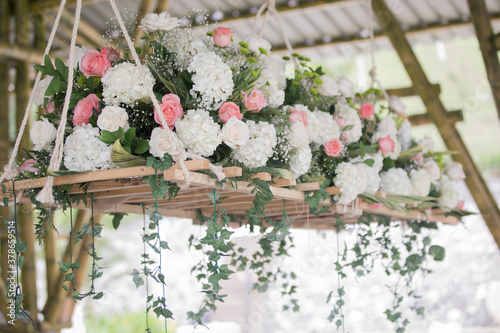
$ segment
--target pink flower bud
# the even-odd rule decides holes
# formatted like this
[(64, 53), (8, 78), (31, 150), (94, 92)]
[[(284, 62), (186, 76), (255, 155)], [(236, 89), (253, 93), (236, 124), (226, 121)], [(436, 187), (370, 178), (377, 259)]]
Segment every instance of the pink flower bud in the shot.
[(361, 120), (362, 119), (369, 119), (373, 117), (374, 113), (374, 108), (372, 104), (368, 103), (363, 103), (365, 104), (362, 104), (359, 110)]
[(212, 35), (213, 40), (215, 45), (219, 47), (224, 47), (228, 46), (231, 42), (232, 37), (232, 33), (233, 33), (230, 28), (221, 27), (217, 27), (214, 31)]
[(308, 125), (307, 120), (307, 115), (305, 111), (303, 110), (299, 111), (294, 109), (289, 112), (291, 113), (289, 118), (291, 123), (293, 123), (297, 121), (301, 122), (306, 126)]
[(388, 135), (389, 136), (379, 139), (378, 138), (379, 149), (382, 153), (386, 153), (393, 152), (395, 148), (395, 144), (392, 138)]
[(255, 89), (248, 95), (242, 91), (241, 92), (243, 96), (243, 102), (245, 106), (245, 108), (249, 111), (256, 111), (258, 112), (263, 108), (268, 105), (268, 104), (265, 98), (260, 90)]
[(327, 155), (330, 156), (338, 157), (341, 153), (343, 149), (343, 145), (341, 141), (337, 138), (334, 138), (324, 144), (324, 150)]
[(224, 123), (228, 123), (227, 122), (231, 117), (235, 117), (239, 120), (241, 120), (243, 116), (240, 111), (240, 108), (233, 102), (226, 102), (220, 107), (218, 112), (220, 120)]

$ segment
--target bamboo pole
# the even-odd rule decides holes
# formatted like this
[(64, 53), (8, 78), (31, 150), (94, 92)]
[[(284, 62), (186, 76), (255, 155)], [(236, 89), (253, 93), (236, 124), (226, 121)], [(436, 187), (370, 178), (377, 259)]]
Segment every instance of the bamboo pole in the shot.
[[(61, 285), (64, 279), (65, 272), (59, 272), (58, 276), (53, 285), (49, 286), (51, 291), (50, 293), (53, 297), (47, 299), (46, 303), (42, 312), (45, 317), (45, 321), (52, 323), (56, 323), (58, 320), (61, 308), (66, 294)], [(88, 222), (91, 215), (90, 211), (79, 210), (73, 227), (74, 232), (80, 230), (84, 223)], [(70, 245), (72, 246), (73, 258), (77, 257), (82, 248), (83, 242), (81, 241), (76, 244), (71, 243), (69, 239), (65, 254), (64, 254), (62, 261), (65, 262), (70, 260)]]
[[(27, 243), (27, 251), (23, 254), (25, 258), (25, 263), (22, 269), (22, 273), (21, 280), (23, 288), (24, 297), (23, 304), (24, 309), (30, 312), (32, 319), (36, 321), (38, 317), (35, 253), (34, 217), (31, 205), (19, 204), (17, 211), (17, 222), (19, 227), (20, 239)], [(16, 68), (16, 113), (17, 127), (18, 129), (25, 112), (31, 89), (31, 83), (29, 77), (29, 63), (18, 61)], [(30, 46), (30, 37), (29, 33), (30, 25), (30, 18), (28, 12), (28, 0), (17, 0), (15, 7), (16, 44), (26, 47)], [(25, 149), (30, 149), (30, 143), (29, 136), (27, 134), (22, 137), (21, 146)], [(23, 156), (18, 156), (19, 163)]]
[(431, 89), (431, 85), (396, 18), (383, 0), (372, 0), (374, 12), (380, 24), (391, 41), (394, 48), (398, 54), (414, 86), (426, 107), (429, 115), (439, 131), (444, 142), (449, 149), (458, 153), (452, 157), (462, 164), (467, 177), (465, 181), (498, 247), (500, 247), (500, 210), (494, 198), (481, 175), (454, 125), (447, 118), (447, 112), (437, 94)]
[[(9, 112), (10, 108), (9, 101), (9, 93), (8, 89), (10, 81), (9, 70), (9, 64), (5, 61), (0, 61), (0, 172), (3, 172), (3, 166), (8, 163), (10, 147), (9, 134)], [(0, 0), (0, 43), (7, 43), (7, 38), (9, 30), (9, 21), (10, 13), (8, 0)], [(1, 255), (0, 263), (1, 271), (1, 276), (2, 282), (6, 283), (8, 268), (8, 239), (3, 237), (0, 241)], [(6, 218), (10, 218), (10, 208), (0, 208), (0, 215)], [(2, 223), (0, 227), (2, 233), (7, 233), (4, 224)]]

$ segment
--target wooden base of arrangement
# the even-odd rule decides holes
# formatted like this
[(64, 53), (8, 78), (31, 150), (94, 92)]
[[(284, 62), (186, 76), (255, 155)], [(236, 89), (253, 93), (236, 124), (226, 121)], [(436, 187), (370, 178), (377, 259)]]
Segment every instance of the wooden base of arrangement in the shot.
[[(279, 178), (273, 180), (269, 173), (258, 173), (255, 177), (271, 182), (271, 189), (275, 198), (266, 205), (265, 213), (270, 218), (279, 219), (283, 214), (283, 200), (286, 200), (286, 214), (292, 219), (291, 226), (295, 228), (326, 229), (335, 229), (335, 215), (339, 213), (344, 223), (356, 223), (359, 216), (365, 213), (389, 216), (394, 220), (421, 220), (454, 224), (460, 222), (457, 218), (445, 215), (444, 211), (436, 209), (423, 211), (411, 210), (409, 216), (385, 207), (375, 207), (359, 199), (349, 206), (334, 204), (328, 212), (318, 216), (309, 213), (309, 205), (304, 202), (306, 192), (319, 189), (320, 184), (316, 182), (296, 184), (295, 180)], [(54, 177), (54, 186), (73, 184), (69, 195), (77, 195), (85, 192), (94, 193), (97, 200), (96, 206), (99, 211), (140, 214), (144, 211), (140, 204), (148, 207), (156, 202), (151, 196), (151, 187), (142, 181), (142, 177), (155, 174), (155, 169), (148, 167), (132, 167), (119, 169), (90, 172)], [(186, 161), (186, 165), (190, 173), (190, 186), (181, 189), (176, 197), (170, 200), (164, 199), (158, 201), (159, 211), (163, 216), (194, 219), (195, 223), (200, 223), (198, 212), (208, 215), (213, 214), (213, 206), (207, 194), (215, 188), (224, 199), (221, 205), (229, 214), (233, 214), (238, 223), (246, 223), (244, 211), (251, 208), (254, 195), (248, 181), (236, 181), (226, 182), (222, 189), (216, 181), (207, 175), (196, 171), (209, 170), (209, 163), (205, 160)], [(46, 178), (15, 181), (14, 186), (17, 192), (34, 188), (40, 188), (44, 186)], [(177, 164), (164, 172), (164, 179), (182, 185), (185, 181), (185, 176)], [(227, 178), (236, 178), (242, 175), (241, 167), (228, 167), (223, 169)], [(330, 187), (325, 190), (331, 195), (339, 194), (339, 187)], [(12, 190), (12, 183), (4, 183), (8, 190)], [(90, 209), (81, 204), (73, 208)], [(22, 197), (20, 202), (29, 202), (28, 198)], [(377, 192), (377, 196), (386, 196), (381, 192)], [(323, 204), (330, 205), (328, 200)]]

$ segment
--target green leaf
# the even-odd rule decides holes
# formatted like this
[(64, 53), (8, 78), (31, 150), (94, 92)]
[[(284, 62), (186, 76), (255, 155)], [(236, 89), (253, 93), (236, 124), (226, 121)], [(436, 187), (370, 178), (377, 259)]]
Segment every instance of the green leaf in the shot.
[(102, 291), (98, 293), (92, 298), (96, 300), (97, 300), (101, 299), (104, 295), (104, 294)]
[(146, 160), (140, 157), (131, 154), (124, 150), (120, 142), (120, 140), (116, 140), (113, 145), (111, 152), (111, 158), (114, 163), (120, 167), (126, 168), (127, 167), (131, 167), (142, 166), (146, 165)]
[(55, 76), (50, 83), (46, 90), (44, 94), (44, 96), (51, 96), (57, 93), (59, 90), (61, 84), (61, 80), (59, 76)]
[[(361, 158), (365, 158), (364, 157), (366, 154), (366, 150), (365, 146), (362, 141), (360, 141), (359, 146), (360, 146), (360, 150)], [(366, 164), (366, 161), (365, 162)], [(372, 164), (373, 166), (373, 163)]]
[(375, 203), (381, 203), (385, 205), (386, 207), (404, 214), (408, 216), (410, 216), (410, 215), (409, 211), (405, 208), (392, 201), (391, 200), (380, 197), (364, 192), (363, 194), (360, 194), (360, 197), (368, 203), (370, 204)]
[(62, 262), (58, 262), (59, 268), (60, 271), (64, 272), (68, 272), (70, 268), (71, 267), (68, 267), (66, 263)]
[(135, 268), (131, 274), (133, 278), (133, 281), (137, 288), (142, 285), (144, 285), (144, 280), (140, 276), (140, 272), (136, 269)]
[(68, 74), (68, 68), (61, 59), (57, 58), (55, 60), (55, 65), (60, 76), (62, 78), (65, 80), (67, 80)]
[(165, 241), (160, 241), (160, 246), (162, 249), (166, 249), (171, 250), (169, 247), (167, 242)]
[(127, 214), (119, 213), (112, 213), (111, 216), (113, 216), (112, 225), (115, 230), (118, 229), (119, 226), (124, 216), (128, 215)]
[(435, 261), (443, 261), (445, 257), (445, 250), (443, 247), (436, 245), (434, 245), (429, 248), (429, 254), (433, 257)]
[(74, 273), (69, 273), (67, 274), (66, 274), (63, 281), (68, 281), (73, 282), (75, 277)]
[(173, 317), (173, 315), (171, 311), (165, 308), (160, 307), (156, 307), (153, 311), (157, 316), (157, 318), (161, 316), (168, 319)]
[(373, 166), (375, 162), (375, 160), (373, 159), (367, 159), (363, 161), (364, 163), (370, 167), (374, 167)]
[(4, 197), (3, 199), (3, 203), (5, 207), (8, 207), (8, 197)]
[(218, 191), (214, 189), (209, 192), (208, 192), (207, 196), (211, 199), (213, 205), (215, 205), (217, 201), (220, 197), (220, 195)]
[(136, 129), (135, 127), (131, 127), (125, 134), (124, 141), (126, 142), (130, 142), (136, 135)]
[(136, 146), (134, 150), (134, 153), (139, 154), (143, 154), (147, 152), (150, 148), (149, 142), (147, 140), (143, 139), (138, 139), (137, 142)]

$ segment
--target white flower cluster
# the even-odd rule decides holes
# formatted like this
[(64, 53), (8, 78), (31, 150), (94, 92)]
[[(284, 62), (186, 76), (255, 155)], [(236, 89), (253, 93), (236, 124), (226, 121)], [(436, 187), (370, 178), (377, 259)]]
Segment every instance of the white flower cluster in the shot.
[[(364, 158), (358, 157), (349, 161), (355, 164), (360, 172), (360, 193), (365, 192), (373, 194), (379, 190), (380, 186), (381, 179), (379, 173), (382, 168), (383, 164), (383, 157), (379, 153), (375, 154), (365, 154)], [(363, 162), (370, 159), (375, 161), (372, 167)]]
[(77, 171), (93, 171), (101, 169), (110, 169), (114, 166), (110, 154), (112, 147), (104, 143), (97, 138), (100, 134), (99, 129), (93, 127), (89, 124), (82, 124), (82, 125), (74, 127), (73, 131), (74, 132), (67, 137), (63, 148), (64, 156), (64, 165), (68, 170)]
[(234, 85), (232, 77), (232, 72), (230, 68), (218, 55), (213, 52), (207, 52), (203, 53), (200, 53), (194, 56), (188, 68), (189, 72), (193, 73), (192, 80), (194, 84), (190, 94), (196, 97), (198, 91), (201, 95), (203, 105), (208, 108), (213, 108), (215, 104), (226, 101), (228, 97), (232, 94)]
[(441, 179), (438, 186), (440, 191), (441, 195), (438, 201), (440, 205), (450, 208), (456, 208), (460, 200), (459, 192), (457, 190), (453, 181), (446, 175), (442, 175)]
[(387, 171), (380, 174), (381, 180), (381, 189), (388, 194), (405, 195), (410, 195), (412, 191), (412, 183), (407, 173), (404, 169), (398, 168), (392, 168)]
[(154, 32), (159, 30), (162, 31), (168, 31), (174, 29), (180, 25), (179, 19), (176, 17), (170, 17), (167, 12), (163, 12), (159, 14), (153, 13), (147, 14), (141, 21), (141, 28), (143, 28), (148, 32)]
[(285, 96), (284, 90), (286, 87), (285, 64), (283, 60), (279, 58), (266, 58), (262, 66), (262, 71), (255, 85), (255, 86), (259, 88), (268, 101), (270, 106), (276, 108), (283, 104)]
[(254, 168), (264, 166), (268, 160), (273, 154), (274, 149), (277, 143), (277, 139), (275, 127), (271, 124), (266, 122), (260, 122), (248, 121), (247, 123), (250, 133), (250, 138), (247, 143), (239, 148), (233, 150), (233, 155), (235, 159), (241, 162), (247, 167)]
[(176, 54), (174, 61), (177, 68), (181, 71), (186, 70), (194, 56), (200, 53), (204, 53), (213, 50), (213, 43), (205, 33), (209, 30), (199, 27), (202, 29), (176, 29), (164, 36), (163, 42), (169, 51)]
[(412, 170), (410, 174), (411, 181), (412, 185), (412, 190), (411, 195), (420, 196), (426, 196), (429, 194), (431, 186), (431, 181), (430, 177), (428, 173), (425, 169), (420, 169), (418, 170)]
[(201, 109), (195, 110), (188, 110), (186, 115), (181, 119), (177, 121), (175, 127), (179, 138), (188, 150), (189, 152), (203, 156), (209, 156), (213, 154), (217, 147), (222, 141), (222, 135), (220, 127), (213, 119), (210, 115), (209, 112)]
[(338, 125), (332, 115), (326, 112), (320, 111), (311, 111), (306, 111), (307, 114), (308, 128), (312, 141), (319, 146), (329, 141), (334, 138), (340, 138), (340, 130)]
[(349, 106), (347, 103), (337, 103), (337, 110), (336, 115), (341, 118), (345, 121), (347, 125), (351, 125), (354, 127), (342, 133), (342, 137), (343, 141), (348, 145), (352, 143), (357, 142), (360, 138), (362, 134), (362, 125), (361, 120), (359, 116), (358, 111)]
[(290, 158), (289, 165), (294, 178), (297, 178), (302, 175), (308, 172), (310, 168), (312, 159), (312, 154), (311, 150), (309, 146), (305, 146), (303, 147), (297, 148), (293, 150), (293, 154)]
[(411, 146), (412, 141), (411, 124), (409, 120), (405, 119), (403, 123), (399, 129), (397, 133), (397, 139), (401, 146), (401, 151), (404, 151), (410, 148)]
[(299, 148), (308, 146), (310, 142), (310, 133), (307, 127), (301, 122), (298, 121), (291, 124), (287, 133), (287, 140), (291, 147), (295, 148)]
[[(127, 105), (132, 106), (134, 102), (149, 95), (143, 79), (140, 74), (138, 69), (135, 64), (125, 62), (125, 63), (118, 64), (107, 70), (105, 74), (102, 78), (103, 88), (103, 100), (106, 105), (119, 105), (123, 103)], [(147, 80), (152, 87), (154, 85), (155, 81), (149, 69), (145, 66), (143, 66), (146, 73)]]
[[(395, 121), (392, 117), (387, 117), (382, 119), (377, 126), (377, 129), (372, 138), (372, 143), (377, 143), (379, 139), (386, 138), (388, 135), (393, 141), (395, 146), (393, 151), (384, 153), (384, 157), (388, 157), (395, 160), (398, 158), (401, 152), (401, 145), (398, 139), (398, 132), (397, 125)], [(411, 141), (411, 131), (410, 133), (410, 143)], [(406, 134), (402, 135), (406, 138)]]
[(340, 204), (348, 204), (355, 200), (360, 193), (360, 177), (358, 168), (354, 165), (346, 162), (342, 162), (337, 166), (336, 171), (336, 175), (334, 179), (334, 185), (340, 187), (341, 194), (335, 198)]

